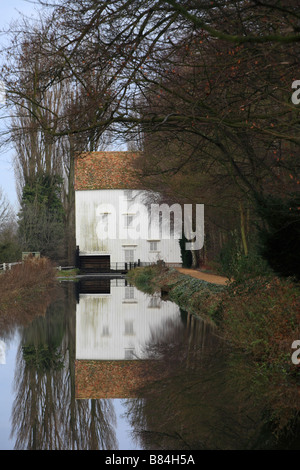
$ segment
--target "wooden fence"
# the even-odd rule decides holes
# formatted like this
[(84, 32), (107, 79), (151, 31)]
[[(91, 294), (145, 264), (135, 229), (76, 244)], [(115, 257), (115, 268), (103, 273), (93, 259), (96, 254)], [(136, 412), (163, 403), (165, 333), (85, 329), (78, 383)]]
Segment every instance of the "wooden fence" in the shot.
[[(13, 266), (19, 265), (24, 263), (21, 261), (20, 262), (16, 262), (4, 263), (0, 264), (0, 272), (3, 271), (11, 270)], [(58, 271), (64, 270), (68, 270), (75, 269), (75, 266), (68, 266), (64, 267), (60, 266), (57, 266), (56, 269), (60, 270)]]
[(4, 263), (0, 264), (0, 271), (4, 271), (11, 270), (12, 267), (19, 264), (22, 264), (22, 262), (15, 262), (11, 263)]
[[(148, 266), (156, 264), (152, 262), (119, 262), (117, 263), (110, 263), (110, 267), (107, 269), (94, 271), (97, 272), (126, 272), (139, 266)], [(0, 272), (5, 272), (3, 271), (11, 270), (13, 266), (24, 263), (21, 261), (19, 262), (4, 263), (0, 264)], [(56, 269), (60, 271), (63, 270), (68, 270), (75, 269), (77, 266), (57, 266)], [(177, 267), (177, 265), (181, 267), (181, 264), (175, 263), (168, 264)]]

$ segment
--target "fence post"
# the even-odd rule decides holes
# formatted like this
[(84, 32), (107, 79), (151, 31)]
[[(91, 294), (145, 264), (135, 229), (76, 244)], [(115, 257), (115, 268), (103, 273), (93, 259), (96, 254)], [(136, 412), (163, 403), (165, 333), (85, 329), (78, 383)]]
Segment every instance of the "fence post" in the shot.
[(6, 263), (3, 263), (3, 270), (6, 271)]

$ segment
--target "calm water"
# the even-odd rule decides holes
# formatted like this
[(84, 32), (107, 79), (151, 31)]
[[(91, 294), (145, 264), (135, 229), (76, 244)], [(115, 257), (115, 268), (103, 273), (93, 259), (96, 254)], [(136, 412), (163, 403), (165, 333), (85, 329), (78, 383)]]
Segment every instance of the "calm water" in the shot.
[(274, 432), (274, 424), (270, 425), (270, 411), (275, 409), (282, 419), (288, 419), (294, 408), (280, 406), (281, 388), (269, 379), (260, 380), (256, 370), (242, 358), (232, 354), (210, 325), (183, 312), (174, 304), (157, 296), (149, 296), (126, 284), (123, 279), (107, 279), (94, 281), (63, 282), (53, 295), (53, 299), (43, 314), (36, 317), (25, 327), (10, 327), (0, 332), (0, 449), (64, 449), (143, 450), (170, 449), (175, 450), (278, 448), (298, 448), (297, 423), (290, 434), (284, 433), (277, 441)]

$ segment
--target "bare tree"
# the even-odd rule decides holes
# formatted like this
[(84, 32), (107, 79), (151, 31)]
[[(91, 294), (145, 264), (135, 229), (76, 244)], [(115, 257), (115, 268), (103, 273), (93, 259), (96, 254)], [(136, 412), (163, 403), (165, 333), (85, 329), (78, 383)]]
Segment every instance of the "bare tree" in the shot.
[[(167, 177), (182, 173), (205, 176), (205, 187), (209, 188), (210, 181), (227, 187), (231, 198), (231, 186), (245, 198), (251, 197), (257, 202), (265, 192), (276, 192), (282, 195), (298, 188), (299, 108), (291, 102), (292, 83), (297, 74), (300, 36), (299, 31), (299, 16), (296, 0), (274, 2), (251, 0), (212, 2), (205, 0), (182, 1), (160, 0), (141, 2), (134, 0), (121, 0), (98, 2), (91, 0), (59, 0), (53, 5), (49, 2), (40, 0), (45, 13), (38, 27), (28, 24), (20, 42), (15, 36), (12, 49), (31, 65), (31, 57), (39, 57), (39, 66), (28, 81), (20, 72), (20, 65), (13, 54), (9, 57), (3, 74), (8, 91), (8, 102), (12, 107), (23, 106), (22, 98), (26, 97), (25, 110), (49, 139), (57, 140), (72, 136), (73, 142), (88, 136), (90, 149), (95, 149), (95, 141), (109, 131), (121, 140), (132, 142), (142, 133), (141, 146), (153, 138), (149, 161), (151, 167)], [(68, 82), (72, 83), (77, 94), (72, 106), (64, 106), (58, 110), (45, 99), (44, 95)], [(161, 142), (165, 144), (156, 155), (152, 153), (153, 145)], [(247, 208), (243, 202), (239, 210), (243, 222)], [(35, 85), (33, 89), (24, 89), (24, 84)], [(17, 49), (18, 43), (23, 43), (22, 48)]]
[[(12, 116), (9, 127), (10, 140), (15, 147), (15, 171), (20, 202), (23, 196), (24, 185), (33, 185), (41, 175), (60, 176), (64, 181), (61, 194), (65, 212), (66, 257), (68, 262), (72, 265), (75, 251), (74, 208), (74, 157), (82, 151), (99, 149), (105, 144), (107, 136), (92, 126), (82, 131), (80, 127), (85, 127), (96, 120), (103, 88), (102, 76), (86, 71), (85, 80), (89, 85), (88, 91), (76, 77), (76, 74), (65, 75), (63, 80), (52, 79), (58, 57), (53, 55), (53, 50), (58, 51), (60, 40), (53, 35), (52, 24), (42, 20), (39, 26), (28, 24), (27, 19), (20, 23), (18, 34), (12, 31), (12, 43), (19, 46), (7, 52), (7, 74), (11, 74), (9, 103), (12, 111)], [(79, 132), (67, 134), (60, 132), (63, 127), (71, 128), (75, 125)], [(54, 134), (49, 129), (55, 130)]]
[(4, 230), (7, 225), (12, 221), (14, 215), (13, 212), (12, 208), (9, 202), (4, 194), (2, 189), (0, 187), (0, 234)]

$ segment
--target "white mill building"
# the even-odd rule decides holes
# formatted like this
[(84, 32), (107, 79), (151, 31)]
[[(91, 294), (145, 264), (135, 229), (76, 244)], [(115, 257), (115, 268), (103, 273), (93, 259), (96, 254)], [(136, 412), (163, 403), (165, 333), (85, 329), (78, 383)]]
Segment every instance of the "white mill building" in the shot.
[[(168, 265), (181, 266), (181, 256), (177, 229), (172, 222), (165, 232), (170, 237), (165, 237), (159, 227), (161, 222), (157, 218), (151, 219), (149, 200), (151, 192), (144, 190), (138, 172), (134, 167), (136, 154), (129, 152), (92, 152), (83, 154), (76, 158), (75, 167), (75, 188), (76, 234), (77, 255), (78, 264), (82, 271), (89, 272), (105, 272), (124, 269), (125, 263), (135, 263), (139, 264), (156, 262), (162, 260)], [(152, 220), (151, 231), (149, 221)]]

